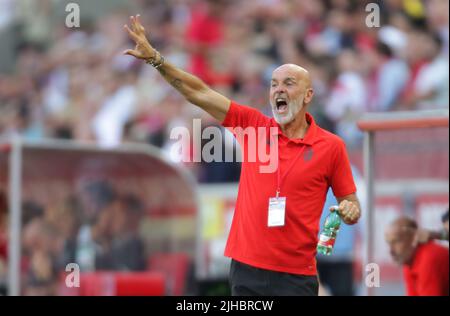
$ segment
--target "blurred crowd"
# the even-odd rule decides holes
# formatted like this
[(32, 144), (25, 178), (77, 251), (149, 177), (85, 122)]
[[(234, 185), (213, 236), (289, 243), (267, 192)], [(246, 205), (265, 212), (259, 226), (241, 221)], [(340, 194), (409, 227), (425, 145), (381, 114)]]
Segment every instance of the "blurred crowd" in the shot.
[[(134, 194), (118, 194), (108, 182), (101, 181), (89, 184), (81, 195), (68, 196), (58, 208), (52, 208), (31, 200), (24, 201), (22, 205), (22, 233), (21, 238), (22, 250), (20, 267), (22, 295), (53, 295), (60, 294), (59, 287), (64, 281), (66, 266), (70, 263), (76, 262), (82, 272), (103, 271), (143, 271), (149, 269), (147, 256), (148, 252), (144, 240), (139, 231), (139, 224), (145, 214), (143, 203)], [(0, 295), (5, 294), (8, 256), (6, 212), (6, 196), (0, 191)]]
[[(448, 108), (449, 87), (448, 52), (448, 5), (448, 0), (388, 0), (384, 1), (326, 0), (315, 1), (281, 0), (240, 1), (234, 0), (130, 0), (106, 14), (100, 12), (97, 19), (81, 19), (81, 28), (67, 28), (63, 22), (52, 19), (54, 0), (16, 1), (2, 0), (0, 30), (16, 32), (17, 44), (14, 48), (16, 60), (14, 73), (0, 74), (0, 136), (19, 134), (30, 140), (48, 138), (92, 141), (111, 147), (126, 142), (148, 143), (169, 151), (171, 145), (170, 132), (173, 127), (184, 126), (192, 130), (192, 119), (201, 117), (203, 126), (218, 125), (210, 117), (184, 101), (150, 66), (120, 53), (133, 46), (123, 28), (130, 14), (140, 13), (152, 45), (164, 54), (168, 60), (194, 74), (216, 89), (237, 102), (258, 108), (271, 116), (268, 94), (271, 71), (283, 63), (296, 63), (310, 70), (316, 95), (310, 109), (319, 125), (342, 136), (350, 150), (361, 146), (362, 135), (354, 123), (363, 113), (370, 112)], [(201, 181), (235, 181), (239, 175), (239, 166), (231, 164), (203, 164), (194, 170)], [(365, 7), (368, 2), (378, 3), (380, 10), (380, 27), (368, 27)]]
[[(174, 127), (184, 126), (192, 132), (193, 118), (202, 118), (203, 127), (217, 126), (217, 122), (195, 107), (191, 106), (166, 83), (152, 67), (121, 54), (125, 49), (134, 47), (123, 28), (130, 15), (140, 13), (152, 45), (174, 64), (198, 76), (214, 88), (237, 102), (258, 108), (267, 115), (272, 115), (268, 98), (271, 72), (282, 63), (296, 63), (310, 70), (316, 95), (310, 109), (319, 125), (341, 136), (351, 151), (361, 149), (362, 135), (354, 123), (365, 112), (397, 111), (448, 108), (449, 88), (449, 37), (448, 0), (264, 0), (250, 1), (226, 0), (125, 0), (113, 10), (96, 12), (88, 17), (81, 15), (81, 28), (68, 28), (56, 10), (57, 0), (0, 0), (0, 34), (7, 32), (13, 34), (14, 67), (12, 72), (0, 73), (0, 138), (18, 134), (30, 141), (46, 139), (66, 139), (97, 143), (102, 146), (113, 147), (126, 142), (148, 143), (160, 148), (169, 155), (172, 144), (170, 133)], [(142, 216), (142, 201), (131, 195), (118, 194), (103, 182), (86, 191), (93, 192), (89, 204), (79, 196), (69, 197), (56, 213), (33, 201), (23, 203), (23, 287), (26, 294), (55, 294), (59, 274), (68, 262), (79, 262), (85, 272), (94, 268), (108, 270), (142, 270), (147, 268), (145, 246), (137, 233), (137, 225)], [(188, 165), (202, 182), (236, 181), (239, 176), (239, 165), (234, 163), (204, 163)], [(0, 295), (6, 282), (7, 239), (6, 234), (6, 198), (0, 194)], [(369, 13), (364, 9), (369, 2), (378, 4), (380, 9), (380, 27), (369, 27), (366, 22)], [(2, 42), (0, 57), (5, 50)]]

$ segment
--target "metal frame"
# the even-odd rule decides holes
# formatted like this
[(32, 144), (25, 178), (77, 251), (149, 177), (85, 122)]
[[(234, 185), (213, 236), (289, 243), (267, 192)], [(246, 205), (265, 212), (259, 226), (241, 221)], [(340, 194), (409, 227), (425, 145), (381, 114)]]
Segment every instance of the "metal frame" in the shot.
[(137, 144), (126, 144), (112, 148), (102, 148), (92, 143), (84, 143), (72, 141), (50, 140), (45, 140), (37, 142), (32, 142), (24, 140), (17, 136), (10, 139), (4, 138), (0, 138), (0, 145), (4, 145), (9, 146), (9, 197), (10, 231), (8, 245), (8, 296), (20, 296), (20, 269), (21, 247), (21, 221), (22, 209), (21, 205), (22, 187), (22, 172), (23, 150), (27, 148), (61, 150), (96, 152), (102, 152), (114, 154), (123, 153), (143, 154), (158, 160), (166, 164), (177, 174), (192, 188), (192, 193), (198, 210), (199, 204), (199, 200), (198, 193), (195, 187), (197, 183), (192, 174), (180, 166), (164, 158), (159, 149), (151, 145)]
[[(366, 201), (367, 218), (365, 222), (365, 227), (366, 233), (363, 235), (366, 236), (365, 240), (363, 244), (365, 248), (364, 250), (363, 259), (364, 267), (373, 262), (374, 256), (374, 225), (375, 221), (374, 214), (374, 191), (373, 178), (375, 171), (373, 150), (374, 152), (374, 140), (375, 132), (369, 131), (364, 134), (363, 156), (365, 185), (367, 190)], [(374, 288), (364, 287), (366, 296), (373, 296)], [(365, 267), (362, 270), (363, 273), (362, 280), (365, 280), (366, 274)]]
[[(393, 130), (413, 128), (449, 127), (449, 109), (441, 109), (439, 110), (413, 111), (407, 112), (368, 113), (361, 118), (357, 124), (360, 129), (365, 132), (364, 135), (363, 154), (364, 174), (367, 193), (367, 198), (366, 211), (367, 209), (364, 241), (362, 279), (364, 283), (366, 275), (365, 267), (374, 260), (374, 255), (374, 198), (375, 194), (374, 177), (376, 171), (376, 167), (374, 162), (375, 150), (374, 145), (376, 132), (384, 130)], [(374, 293), (374, 288), (363, 286), (363, 294), (371, 297)]]
[(21, 193), (22, 183), (22, 142), (18, 137), (11, 140), (11, 153), (9, 159), (9, 176), (10, 186), (9, 190), (10, 224), (10, 235), (8, 243), (8, 266), (9, 271), (8, 278), (8, 295), (12, 296), (16, 296), (20, 295), (20, 268), (21, 246), (21, 220), (22, 214), (21, 201), (22, 191)]

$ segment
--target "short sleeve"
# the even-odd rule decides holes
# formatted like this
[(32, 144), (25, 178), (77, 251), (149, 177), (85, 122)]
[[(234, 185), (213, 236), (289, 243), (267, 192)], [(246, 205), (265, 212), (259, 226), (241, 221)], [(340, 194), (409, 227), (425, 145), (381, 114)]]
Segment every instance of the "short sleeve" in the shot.
[(331, 168), (330, 184), (334, 194), (337, 198), (352, 194), (356, 192), (356, 185), (355, 185), (349, 160), (345, 145), (345, 143), (339, 138), (335, 150), (333, 159), (331, 163)]
[(233, 128), (240, 127), (244, 129), (250, 126), (255, 127), (266, 126), (270, 123), (270, 119), (256, 109), (243, 105), (238, 104), (232, 101), (230, 107), (224, 120), (221, 125), (227, 128)]

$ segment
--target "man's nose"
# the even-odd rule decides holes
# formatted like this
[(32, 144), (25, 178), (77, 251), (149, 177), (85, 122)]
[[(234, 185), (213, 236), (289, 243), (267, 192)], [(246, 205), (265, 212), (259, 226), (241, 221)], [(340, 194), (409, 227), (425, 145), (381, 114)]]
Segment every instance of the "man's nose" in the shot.
[(274, 94), (277, 96), (281, 94), (285, 94), (286, 93), (286, 89), (284, 87), (280, 86), (276, 87)]

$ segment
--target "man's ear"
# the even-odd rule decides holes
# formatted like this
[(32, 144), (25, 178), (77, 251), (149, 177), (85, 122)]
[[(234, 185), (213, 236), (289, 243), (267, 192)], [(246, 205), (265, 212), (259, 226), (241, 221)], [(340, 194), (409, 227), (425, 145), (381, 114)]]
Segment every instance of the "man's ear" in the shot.
[(314, 90), (312, 88), (308, 88), (305, 94), (304, 103), (306, 105), (307, 105), (311, 102), (314, 95)]

